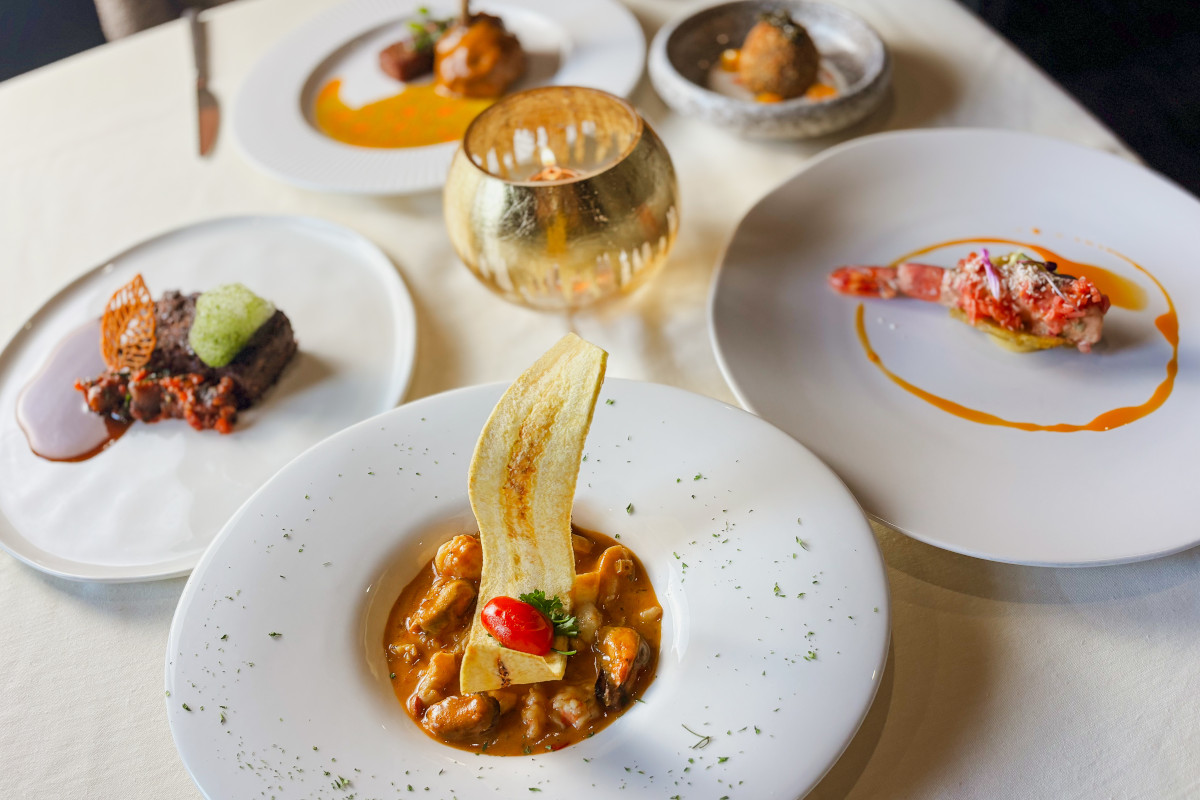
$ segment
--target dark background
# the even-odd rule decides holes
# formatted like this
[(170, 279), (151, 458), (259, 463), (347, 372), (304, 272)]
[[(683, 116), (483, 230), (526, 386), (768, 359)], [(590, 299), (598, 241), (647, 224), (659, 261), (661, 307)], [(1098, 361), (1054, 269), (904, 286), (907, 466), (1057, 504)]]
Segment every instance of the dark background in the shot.
[[(1148, 164), (1200, 197), (1200, 1), (1190, 0), (959, 0), (1014, 44), (1070, 92), (1146, 160)], [(0, 0), (0, 81), (104, 42), (92, 0)], [(892, 0), (899, 10), (905, 0)]]

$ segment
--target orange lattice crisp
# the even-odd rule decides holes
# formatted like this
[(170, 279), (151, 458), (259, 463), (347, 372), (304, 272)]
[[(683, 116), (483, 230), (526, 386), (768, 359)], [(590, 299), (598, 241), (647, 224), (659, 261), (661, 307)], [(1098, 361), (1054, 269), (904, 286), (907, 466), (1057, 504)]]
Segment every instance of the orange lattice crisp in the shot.
[(102, 318), (101, 331), (101, 351), (103, 359), (109, 370), (118, 372), (124, 369), (132, 371), (145, 366), (149, 361), (156, 345), (156, 330), (155, 303), (139, 273), (131, 281), (116, 291), (108, 302)]

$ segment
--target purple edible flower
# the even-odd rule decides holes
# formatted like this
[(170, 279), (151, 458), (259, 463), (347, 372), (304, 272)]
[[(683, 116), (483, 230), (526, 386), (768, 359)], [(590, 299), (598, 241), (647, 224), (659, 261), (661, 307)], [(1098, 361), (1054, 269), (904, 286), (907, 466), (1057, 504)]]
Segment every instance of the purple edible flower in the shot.
[(986, 274), (989, 288), (994, 297), (998, 299), (1001, 297), (1001, 280), (997, 271), (992, 263), (987, 249), (982, 247), (982, 261)]

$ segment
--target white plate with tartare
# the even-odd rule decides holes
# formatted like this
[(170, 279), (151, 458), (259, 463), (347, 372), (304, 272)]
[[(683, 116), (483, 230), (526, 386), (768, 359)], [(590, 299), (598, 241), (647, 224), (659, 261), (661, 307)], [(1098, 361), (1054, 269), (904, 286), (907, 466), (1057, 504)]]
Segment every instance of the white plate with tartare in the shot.
[(635, 797), (798, 797), (816, 785), (853, 737), (879, 686), (890, 639), (886, 572), (866, 518), (838, 478), (795, 440), (755, 416), (711, 399), (661, 385), (611, 379), (601, 388), (576, 487), (574, 523), (618, 538), (641, 558), (664, 610), (656, 679), (618, 720), (584, 741), (557, 751), (504, 758), (455, 750), (429, 737), (411, 720), (393, 693), (384, 647), (385, 622), (399, 592), (450, 535), (475, 530), (467, 497), (467, 471), (478, 435), (505, 386), (472, 387), (418, 400), (341, 432), (294, 460), (258, 491), (229, 522), (188, 580), (172, 625), (165, 668), (167, 714), (182, 760), (206, 798), (270, 795), (340, 798), (424, 795), (449, 799), (541, 795), (608, 799), (623, 790)]
[[(1200, 283), (1191, 258), (1200, 224), (1200, 202), (1156, 174), (1114, 155), (1054, 140), (1002, 131), (941, 130), (882, 134), (834, 147), (765, 198), (742, 221), (724, 257), (710, 296), (711, 334), (721, 368), (741, 403), (795, 436), (836, 470), (871, 515), (914, 538), (966, 555), (1019, 564), (1069, 566), (1117, 563), (1165, 555), (1200, 543), (1191, 493), (1200, 433), (1200, 373), (1191, 352), (1200, 333)], [(921, 262), (945, 268), (986, 247), (993, 257), (1017, 251), (1060, 265), (1061, 271), (1090, 278), (1111, 300), (1100, 341), (1086, 353), (1069, 346), (1029, 353), (1011, 353), (934, 304), (917, 300), (851, 297), (832, 292), (827, 279), (838, 266)]]

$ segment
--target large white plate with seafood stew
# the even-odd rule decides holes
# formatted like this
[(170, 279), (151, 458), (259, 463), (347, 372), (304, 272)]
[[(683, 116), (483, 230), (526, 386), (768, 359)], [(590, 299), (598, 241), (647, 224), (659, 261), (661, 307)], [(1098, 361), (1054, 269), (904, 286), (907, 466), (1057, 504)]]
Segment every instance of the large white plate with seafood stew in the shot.
[[(1169, 554), (1200, 542), (1192, 488), (1200, 442), (1200, 381), (1194, 344), (1200, 334), (1200, 275), (1194, 266), (1200, 202), (1156, 174), (1108, 153), (1025, 134), (961, 130), (883, 134), (833, 148), (760, 202), (740, 224), (721, 265), (710, 299), (711, 332), (722, 370), (742, 404), (794, 435), (839, 472), (869, 514), (918, 539), (960, 553), (1006, 562), (1067, 566), (1122, 562)], [(1100, 342), (1087, 354), (1068, 347), (1023, 354), (1005, 351), (934, 304), (911, 299), (864, 299), (835, 294), (825, 282), (839, 265), (889, 264), (905, 258), (947, 268), (983, 247), (995, 256), (1017, 250), (1058, 262), (1061, 272), (1089, 276), (1112, 300)]]
[[(411, 38), (410, 24), (421, 19), (421, 8), (438, 21), (456, 17), (461, 5), (455, 0), (349, 0), (318, 15), (281, 39), (257, 64), (241, 88), (234, 107), (233, 132), (245, 155), (264, 171), (290, 183), (317, 190), (367, 194), (400, 194), (436, 189), (443, 184), (460, 137), (420, 146), (363, 146), (353, 138), (340, 140), (327, 133), (319, 113), (323, 92), (329, 92), (337, 80), (338, 114), (355, 118), (352, 124), (373, 128), (382, 115), (393, 119), (386, 105), (407, 87), (381, 71), (379, 51), (395, 42)], [(635, 16), (616, 0), (591, 0), (585, 4), (553, 0), (479, 0), (471, 3), (471, 12), (498, 16), (524, 47), (526, 69), (508, 92), (550, 84), (594, 87), (623, 97), (632, 92), (641, 75), (645, 59), (645, 38)], [(413, 80), (413, 86), (425, 86), (432, 80), (427, 76)], [(435, 115), (426, 127), (441, 124)]]
[(609, 379), (602, 388), (580, 471), (573, 514), (575, 524), (619, 538), (644, 564), (664, 611), (658, 673), (641, 700), (596, 736), (557, 751), (510, 758), (464, 752), (433, 740), (414, 724), (394, 695), (383, 646), (385, 622), (400, 591), (450, 536), (475, 530), (467, 498), (467, 469), (478, 435), (505, 386), (472, 387), (412, 402), (333, 436), (289, 464), (249, 500), (225, 527), (187, 582), (172, 625), (166, 660), (166, 707), (173, 735), (186, 767), (206, 796), (390, 797), (415, 792), (441, 798), (541, 796), (608, 799), (622, 789), (634, 797), (796, 797), (805, 794), (831, 766), (855, 733), (877, 690), (890, 638), (886, 572), (866, 519), (838, 477), (789, 436), (742, 410), (667, 386)]
[[(390, 260), (372, 243), (348, 229), (312, 218), (255, 216), (218, 219), (171, 231), (136, 245), (70, 283), (34, 314), (0, 354), (0, 546), (35, 568), (67, 578), (97, 581), (149, 580), (187, 574), (231, 514), (277, 469), (327, 435), (396, 405), (407, 388), (415, 360), (415, 315), (410, 297)], [(48, 461), (34, 454), (17, 420), (16, 406), (24, 387), (40, 372), (64, 337), (100, 316), (113, 293), (140, 272), (155, 299), (169, 290), (199, 292), (238, 281), (271, 302), (289, 317), (300, 349), (258, 404), (241, 413), (232, 434), (194, 430), (183, 420), (133, 424), (125, 434), (92, 458), (77, 462)], [(65, 403), (76, 399), (70, 385), (77, 378), (93, 378), (102, 368), (96, 336), (96, 373), (65, 377)]]

